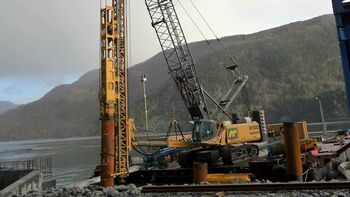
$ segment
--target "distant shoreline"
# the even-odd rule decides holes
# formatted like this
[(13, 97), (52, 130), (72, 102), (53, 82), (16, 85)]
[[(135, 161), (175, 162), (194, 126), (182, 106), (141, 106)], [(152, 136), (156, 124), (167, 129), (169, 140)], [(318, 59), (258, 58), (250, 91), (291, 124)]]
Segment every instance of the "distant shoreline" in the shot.
[[(33, 143), (37, 143), (58, 142), (62, 142), (77, 141), (81, 141), (96, 140), (101, 138), (101, 136), (90, 136), (88, 137), (78, 137), (60, 138), (56, 138), (40, 139), (22, 140), (4, 141), (0, 141), (0, 145), (8, 144), (11, 143), (11, 144), (16, 143), (20, 144)], [(166, 136), (166, 132), (151, 132), (153, 133), (149, 133), (149, 137), (159, 137)], [(147, 137), (147, 134), (143, 132), (135, 133), (135, 135), (136, 138), (142, 138)], [(184, 134), (189, 134), (192, 132), (184, 132)]]
[(11, 141), (0, 141), (0, 145), (2, 145), (12, 143), (24, 144), (29, 143), (37, 143), (44, 142), (42, 143), (53, 142), (58, 142), (81, 141), (96, 140), (102, 138), (99, 136), (91, 136), (89, 137), (78, 137), (62, 138), (58, 138), (40, 139), (25, 140), (21, 140), (15, 141), (17, 140)]

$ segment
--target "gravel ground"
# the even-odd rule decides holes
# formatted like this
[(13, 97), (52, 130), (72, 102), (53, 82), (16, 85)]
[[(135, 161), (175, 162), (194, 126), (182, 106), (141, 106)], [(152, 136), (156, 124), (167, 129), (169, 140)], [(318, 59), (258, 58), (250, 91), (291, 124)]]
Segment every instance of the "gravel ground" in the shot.
[(131, 183), (130, 185), (124, 186), (122, 185), (107, 189), (99, 186), (91, 186), (84, 188), (62, 188), (64, 187), (53, 188), (47, 191), (43, 192), (31, 192), (25, 195), (17, 196), (19, 195), (13, 195), (13, 197), (71, 197), (75, 196), (98, 197), (120, 197), (124, 196), (147, 197), (169, 197), (173, 196), (182, 197), (220, 197), (224, 196), (245, 197), (265, 197), (263, 196), (272, 197), (336, 197), (350, 197), (350, 189), (346, 190), (321, 190), (317, 191), (313, 190), (297, 191), (291, 191), (269, 192), (246, 192), (206, 193), (167, 193), (157, 194), (153, 193), (145, 194), (141, 194), (140, 189)]
[(246, 192), (244, 193), (240, 192), (240, 193), (236, 192), (218, 193), (204, 193), (200, 194), (192, 193), (179, 193), (173, 194), (175, 193), (163, 194), (148, 194), (144, 196), (150, 197), (152, 196), (159, 197), (167, 197), (171, 196), (184, 197), (223, 197), (221, 196), (230, 197), (346, 197), (350, 196), (350, 190), (328, 190), (314, 191), (308, 190), (310, 191), (291, 191), (269, 192)]
[(105, 197), (103, 196), (112, 197), (133, 196), (141, 196), (140, 190), (135, 186), (135, 185), (131, 184), (126, 186), (122, 185), (120, 186), (116, 186), (112, 188), (104, 188), (100, 186), (91, 186), (84, 188), (67, 188), (61, 187), (53, 188), (49, 190), (42, 192), (31, 192), (25, 195), (14, 195), (11, 197), (73, 197), (77, 196), (96, 197)]

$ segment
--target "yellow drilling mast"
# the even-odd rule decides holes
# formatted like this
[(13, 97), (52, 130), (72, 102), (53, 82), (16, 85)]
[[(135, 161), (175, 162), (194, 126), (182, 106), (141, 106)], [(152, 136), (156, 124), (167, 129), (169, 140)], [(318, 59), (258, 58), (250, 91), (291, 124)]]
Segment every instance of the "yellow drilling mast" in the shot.
[(105, 187), (110, 187), (114, 185), (115, 176), (121, 181), (129, 174), (129, 150), (131, 150), (131, 142), (135, 130), (134, 121), (128, 117), (128, 87), (127, 80), (126, 25), (126, 0), (108, 0), (102, 2), (106, 3), (101, 10), (101, 33), (101, 52), (100, 56), (101, 60), (100, 77), (100, 108), (102, 125), (101, 150), (101, 185)]

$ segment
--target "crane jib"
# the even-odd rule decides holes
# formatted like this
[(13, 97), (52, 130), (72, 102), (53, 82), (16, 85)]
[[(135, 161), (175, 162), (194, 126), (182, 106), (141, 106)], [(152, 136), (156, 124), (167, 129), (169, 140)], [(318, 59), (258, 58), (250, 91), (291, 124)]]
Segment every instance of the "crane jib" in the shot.
[(204, 95), (196, 69), (195, 64), (183, 31), (173, 4), (172, 0), (145, 0), (146, 5), (152, 21), (152, 25), (155, 30), (164, 55), (167, 64), (171, 75), (174, 80), (181, 95), (190, 114), (193, 119), (209, 119), (209, 113), (206, 101), (205, 100)]

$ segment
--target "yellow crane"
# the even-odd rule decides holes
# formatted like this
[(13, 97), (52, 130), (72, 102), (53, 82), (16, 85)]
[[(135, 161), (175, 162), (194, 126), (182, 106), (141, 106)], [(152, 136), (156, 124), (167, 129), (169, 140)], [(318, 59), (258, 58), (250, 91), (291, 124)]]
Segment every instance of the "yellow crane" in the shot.
[[(173, 0), (144, 0), (150, 17), (152, 26), (155, 31), (170, 73), (194, 123), (191, 139), (182, 142), (177, 140), (168, 142), (168, 147), (185, 148), (190, 150), (179, 153), (178, 161), (183, 167), (192, 166), (192, 162), (198, 162), (217, 163), (221, 157), (225, 164), (230, 164), (242, 160), (250, 159), (259, 155), (259, 147), (252, 142), (262, 141), (262, 134), (265, 124), (263, 111), (256, 111), (251, 114), (252, 117), (241, 119), (237, 117), (233, 117), (228, 113), (229, 108), (246, 84), (248, 80), (248, 76), (241, 74), (236, 63), (214, 32), (213, 33), (231, 61), (229, 65), (225, 65), (225, 69), (232, 74), (231, 85), (229, 89), (219, 101), (208, 93), (201, 84), (196, 65), (176, 11)], [(214, 107), (210, 109), (210, 105), (207, 104), (207, 99), (211, 101)], [(228, 121), (223, 121), (225, 117)], [(199, 14), (203, 17), (198, 10)]]

